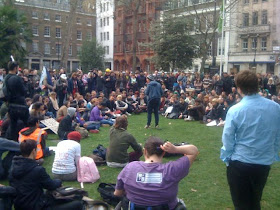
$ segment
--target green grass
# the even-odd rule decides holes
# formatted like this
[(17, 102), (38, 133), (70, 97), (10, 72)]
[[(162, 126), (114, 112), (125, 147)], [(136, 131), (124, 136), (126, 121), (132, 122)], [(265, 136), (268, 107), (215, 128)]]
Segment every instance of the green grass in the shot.
[[(161, 130), (157, 130), (153, 128), (149, 129), (144, 129), (146, 122), (146, 114), (128, 116), (129, 123), (128, 130), (136, 138), (139, 143), (143, 143), (148, 136), (157, 136), (163, 139), (172, 142), (187, 142), (197, 146), (200, 153), (190, 170), (190, 174), (179, 183), (179, 192), (178, 196), (184, 200), (189, 209), (234, 209), (232, 203), (226, 178), (226, 165), (219, 159), (221, 144), (222, 127), (208, 127), (198, 122), (185, 122), (182, 120), (171, 120), (161, 117), (160, 122)], [(269, 177), (263, 193), (262, 204), (262, 209), (280, 209), (280, 201), (279, 197), (280, 191), (280, 167), (279, 163), (275, 163), (271, 169)], [(99, 181), (93, 184), (84, 184), (85, 188), (89, 193), (90, 197), (96, 199), (100, 199), (100, 195), (97, 191), (98, 184), (102, 182), (111, 183), (115, 183), (118, 175), (121, 169), (116, 169), (105, 166), (98, 167), (101, 177)], [(90, 137), (81, 141), (82, 155), (87, 156), (91, 154), (93, 149), (99, 144), (103, 144), (107, 148), (109, 140), (109, 127), (102, 127), (99, 134), (90, 134)], [(45, 159), (44, 166), (51, 175), (52, 162), (54, 157), (49, 157)], [(54, 135), (49, 135), (47, 146), (54, 146), (57, 144), (54, 140), (58, 138)], [(63, 186), (70, 186), (79, 187), (79, 182), (64, 182)], [(166, 159), (171, 160), (172, 158)]]

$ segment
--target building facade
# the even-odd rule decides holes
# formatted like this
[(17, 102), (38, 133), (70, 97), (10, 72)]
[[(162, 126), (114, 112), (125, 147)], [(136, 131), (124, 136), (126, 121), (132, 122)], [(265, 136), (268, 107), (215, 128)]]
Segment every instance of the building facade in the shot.
[[(59, 68), (64, 67), (61, 64), (63, 49), (68, 42), (69, 45), (68, 54), (67, 70), (70, 71), (76, 70), (79, 66), (79, 57), (78, 55), (84, 41), (94, 39), (96, 34), (95, 27), (96, 20), (95, 9), (95, 1), (82, 1), (78, 0), (78, 4), (75, 15), (70, 13), (70, 0), (16, 0), (15, 3), (16, 8), (25, 14), (32, 30), (32, 43), (22, 43), (23, 47), (25, 47), (28, 53), (26, 60), (26, 66), (30, 69), (36, 69), (41, 70), (45, 66), (49, 68)], [(69, 35), (69, 19), (72, 18), (71, 30), (71, 34)], [(70, 36), (67, 43), (67, 36)]]
[[(154, 67), (150, 61), (150, 58), (155, 54), (151, 49), (142, 47), (141, 45), (150, 41), (149, 32), (149, 28), (152, 22), (160, 18), (160, 12), (162, 8), (161, 0), (155, 0), (145, 1), (139, 0), (139, 2), (135, 1), (131, 1), (133, 5), (128, 5), (121, 2), (123, 1), (116, 1), (115, 6), (115, 10), (114, 15), (115, 19), (114, 28), (114, 70), (119, 71), (131, 71), (133, 66), (133, 48), (136, 47), (136, 70), (141, 70), (149, 72), (154, 71)], [(134, 13), (135, 7), (137, 8), (136, 13), (137, 11), (136, 19)], [(135, 5), (139, 3), (140, 4), (136, 6)]]
[(231, 14), (230, 15), (229, 23), (227, 29), (229, 33), (228, 71), (237, 71), (249, 69), (256, 71), (258, 73), (274, 73), (279, 75), (280, 71), (279, 65), (280, 37), (279, 35), (280, 31), (280, 0), (240, 0), (236, 6), (235, 13)]
[(115, 68), (113, 66), (114, 62), (113, 62), (114, 40), (114, 0), (97, 0), (96, 3), (96, 36), (97, 42), (101, 44), (104, 48), (105, 52), (105, 68), (109, 68), (111, 69)]

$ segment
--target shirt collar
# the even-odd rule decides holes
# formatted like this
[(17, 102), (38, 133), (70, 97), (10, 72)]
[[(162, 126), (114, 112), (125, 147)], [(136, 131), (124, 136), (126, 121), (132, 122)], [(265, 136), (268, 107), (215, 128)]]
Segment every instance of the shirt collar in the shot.
[(242, 101), (245, 101), (253, 99), (254, 99), (262, 97), (258, 94), (253, 94), (255, 95), (245, 95), (242, 99)]

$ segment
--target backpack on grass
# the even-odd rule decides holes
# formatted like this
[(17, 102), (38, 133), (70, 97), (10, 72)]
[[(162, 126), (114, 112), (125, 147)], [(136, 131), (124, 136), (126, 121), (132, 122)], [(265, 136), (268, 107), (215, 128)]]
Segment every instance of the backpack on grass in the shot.
[(65, 203), (77, 200), (80, 201), (82, 201), (83, 196), (88, 196), (88, 193), (85, 191), (84, 190), (72, 187), (60, 187), (53, 191), (48, 191), (48, 195), (49, 195), (56, 201), (58, 201), (62, 203)]
[(78, 162), (77, 173), (78, 171), (77, 176), (78, 182), (85, 183), (83, 182), (93, 183), (97, 181), (100, 177), (99, 172), (93, 159), (89, 157), (81, 157)]
[(100, 195), (105, 202), (113, 206), (115, 206), (120, 202), (122, 198), (114, 195), (115, 187), (116, 186), (115, 184), (105, 183), (100, 183), (97, 190), (100, 194)]

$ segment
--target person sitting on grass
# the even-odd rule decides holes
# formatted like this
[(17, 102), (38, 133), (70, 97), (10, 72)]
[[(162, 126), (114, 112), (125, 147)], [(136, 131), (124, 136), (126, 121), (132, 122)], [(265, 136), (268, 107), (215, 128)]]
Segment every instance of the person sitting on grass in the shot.
[(70, 107), (67, 110), (67, 116), (63, 118), (59, 124), (58, 131), (58, 135), (61, 140), (63, 140), (67, 139), (67, 135), (71, 132), (75, 130), (75, 126), (73, 126), (72, 122), (75, 116), (76, 112), (76, 108)]
[[(126, 166), (129, 162), (136, 161), (140, 160), (139, 159), (142, 155), (142, 147), (138, 144), (136, 140), (132, 135), (127, 132), (127, 128), (128, 124), (127, 117), (126, 115), (122, 115), (116, 119), (115, 125), (111, 128), (110, 133), (110, 139), (109, 146), (107, 150), (106, 157), (107, 165), (110, 167), (122, 167)], [(134, 152), (127, 153), (127, 151), (130, 146), (133, 148)]]
[(46, 131), (43, 130), (39, 128), (39, 121), (37, 117), (33, 117), (31, 116), (28, 120), (27, 125), (29, 126), (25, 128), (24, 128), (19, 132), (19, 136), (18, 141), (20, 143), (25, 140), (28, 139), (34, 140), (36, 142), (37, 146), (37, 155), (35, 159), (39, 164), (43, 164), (44, 160), (43, 157), (49, 156), (50, 154), (49, 149), (50, 148), (46, 147), (46, 141), (47, 135)]
[(121, 114), (125, 114), (130, 115), (127, 111), (128, 107), (128, 104), (126, 102), (122, 101), (122, 95), (118, 95), (117, 98), (117, 100), (115, 101), (117, 113), (120, 112)]
[(76, 169), (77, 162), (81, 156), (81, 147), (80, 145), (81, 135), (78, 131), (73, 131), (68, 134), (67, 139), (69, 140), (65, 140), (58, 143), (56, 149), (55, 156), (52, 168), (53, 177), (59, 179), (63, 181), (76, 181), (77, 179), (77, 167)]
[(63, 106), (61, 106), (57, 112), (57, 116), (56, 120), (59, 122), (65, 117), (67, 116), (67, 110), (70, 106), (70, 102), (69, 101), (65, 101), (67, 102), (64, 102)]
[(45, 209), (56, 210), (60, 209), (75, 210), (82, 210), (82, 205), (81, 201), (73, 201), (66, 204), (60, 204), (56, 202), (51, 198), (44, 193), (44, 189), (52, 191), (62, 186), (61, 180), (57, 179), (52, 180), (46, 172), (46, 170), (35, 161), (37, 154), (37, 143), (33, 140), (23, 140), (20, 145), (20, 149), (22, 156), (15, 156), (12, 163), (11, 170), (11, 174), (9, 180), (10, 185), (16, 189), (16, 197), (14, 201), (14, 206), (15, 210), (40, 210)]
[(109, 124), (107, 125), (111, 126), (115, 123), (107, 116), (103, 117), (101, 115), (101, 110), (105, 108), (106, 106), (106, 102), (102, 102), (100, 103), (93, 108), (90, 115), (90, 121), (96, 121), (100, 122), (101, 126), (103, 124)]
[[(114, 195), (119, 196), (126, 195), (126, 197), (130, 202), (130, 208), (137, 209), (174, 209), (180, 205), (184, 205), (180, 203), (179, 204), (177, 196), (179, 182), (188, 175), (190, 167), (198, 154), (198, 150), (196, 146), (192, 145), (175, 146), (169, 142), (164, 143), (162, 140), (157, 137), (149, 137), (146, 142), (144, 148), (144, 153), (145, 161), (137, 161), (130, 163), (122, 170), (118, 176), (116, 185)], [(166, 163), (162, 163), (165, 152), (172, 153), (180, 153), (184, 156), (175, 161), (171, 161)]]

